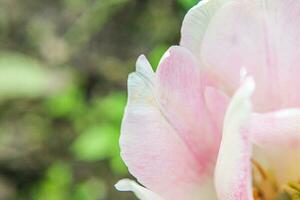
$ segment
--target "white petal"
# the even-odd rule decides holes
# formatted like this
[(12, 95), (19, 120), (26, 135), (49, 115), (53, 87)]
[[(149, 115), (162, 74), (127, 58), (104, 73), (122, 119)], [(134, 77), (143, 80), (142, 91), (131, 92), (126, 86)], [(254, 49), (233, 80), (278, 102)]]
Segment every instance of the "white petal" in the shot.
[(201, 47), (203, 38), (205, 34), (210, 21), (217, 11), (219, 9), (227, 2), (232, 0), (202, 0), (195, 6), (189, 10), (184, 19), (183, 22), (181, 30), (181, 38), (180, 45), (185, 47), (191, 50), (194, 54), (196, 57), (200, 58)]
[(233, 97), (226, 113), (223, 128), (223, 135), (215, 171), (215, 184), (219, 199), (230, 200), (238, 200), (245, 199), (249, 200), (253, 199), (251, 187), (251, 144), (247, 136), (243, 131), (243, 127), (247, 122), (250, 117), (251, 111), (251, 105), (250, 98), (254, 90), (254, 81), (250, 78), (246, 78), (244, 82)]
[(141, 200), (163, 200), (163, 199), (153, 192), (139, 185), (134, 181), (127, 179), (122, 179), (124, 180), (120, 180), (115, 186), (117, 190), (122, 191), (130, 191), (134, 192), (137, 197)]
[(300, 109), (286, 109), (269, 113), (259, 114), (253, 114), (250, 121), (248, 131), (250, 134), (252, 141), (256, 144), (254, 148), (254, 159), (259, 162), (264, 168), (271, 169), (274, 173), (278, 182), (284, 184), (300, 176), (300, 169), (299, 171), (300, 162)]

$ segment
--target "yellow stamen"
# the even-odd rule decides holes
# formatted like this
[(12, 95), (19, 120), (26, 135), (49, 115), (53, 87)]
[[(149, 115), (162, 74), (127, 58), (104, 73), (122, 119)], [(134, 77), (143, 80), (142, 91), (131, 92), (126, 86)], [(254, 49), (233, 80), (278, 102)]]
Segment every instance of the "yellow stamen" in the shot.
[(300, 183), (298, 182), (291, 182), (287, 184), (288, 185), (283, 186), (283, 190), (288, 194), (291, 200), (300, 200)]
[(300, 180), (298, 181), (292, 181), (288, 183), (285, 185), (279, 187), (278, 183), (274, 177), (270, 170), (266, 170), (260, 163), (254, 160), (252, 160), (253, 180), (253, 194), (254, 200), (300, 200)]
[(278, 188), (276, 180), (274, 178), (271, 173), (263, 168), (257, 161), (253, 160), (252, 159), (253, 169), (253, 191), (254, 199), (257, 200), (275, 200), (278, 194)]

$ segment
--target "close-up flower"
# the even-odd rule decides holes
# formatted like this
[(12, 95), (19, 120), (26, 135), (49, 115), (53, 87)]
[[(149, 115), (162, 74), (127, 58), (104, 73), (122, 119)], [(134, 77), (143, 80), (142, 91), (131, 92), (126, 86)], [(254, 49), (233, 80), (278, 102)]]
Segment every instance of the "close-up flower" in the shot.
[(203, 0), (188, 11), (182, 23), (180, 44), (169, 48), (162, 57), (155, 72), (145, 56), (140, 56), (136, 63), (136, 71), (128, 76), (128, 99), (122, 123), (120, 140), (121, 156), (131, 173), (140, 184), (132, 180), (126, 179), (120, 180), (115, 187), (120, 191), (133, 191), (140, 200), (208, 200), (212, 199), (229, 200), (290, 200), (300, 199), (300, 65), (300, 0)]

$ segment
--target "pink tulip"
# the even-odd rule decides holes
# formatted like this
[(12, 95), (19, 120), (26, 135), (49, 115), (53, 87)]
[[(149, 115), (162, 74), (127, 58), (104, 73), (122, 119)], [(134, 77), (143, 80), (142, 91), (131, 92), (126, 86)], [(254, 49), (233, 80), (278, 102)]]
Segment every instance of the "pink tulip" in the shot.
[(144, 56), (140, 56), (136, 65), (136, 72), (129, 76), (128, 85), (128, 102), (123, 120), (120, 141), (121, 155), (131, 173), (145, 188), (130, 180), (125, 179), (115, 184), (119, 191), (133, 191), (140, 200), (230, 200), (275, 199), (282, 195), (287, 195), (289, 199), (293, 199), (295, 194), (300, 194), (300, 108), (300, 50), (300, 0), (203, 0), (188, 12), (183, 22), (180, 46), (172, 46), (163, 57), (155, 73)]

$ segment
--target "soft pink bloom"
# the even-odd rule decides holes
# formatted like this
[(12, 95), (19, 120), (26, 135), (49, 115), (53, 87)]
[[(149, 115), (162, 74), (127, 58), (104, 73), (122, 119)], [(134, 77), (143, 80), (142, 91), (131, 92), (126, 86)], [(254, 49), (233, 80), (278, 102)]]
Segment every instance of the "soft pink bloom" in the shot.
[(300, 37), (300, 0), (203, 0), (188, 12), (183, 22), (180, 46), (173, 46), (164, 55), (155, 73), (144, 56), (140, 56), (136, 65), (136, 71), (128, 77), (128, 102), (123, 120), (120, 140), (121, 154), (130, 171), (145, 188), (130, 180), (122, 180), (115, 186), (122, 191), (133, 191), (141, 200), (249, 200), (254, 199), (253, 193), (255, 189), (265, 189), (265, 187), (258, 185), (252, 171), (254, 165), (262, 167), (276, 178), (276, 188), (273, 193), (281, 193), (280, 187), (291, 181), (297, 181), (300, 177), (300, 108)]

